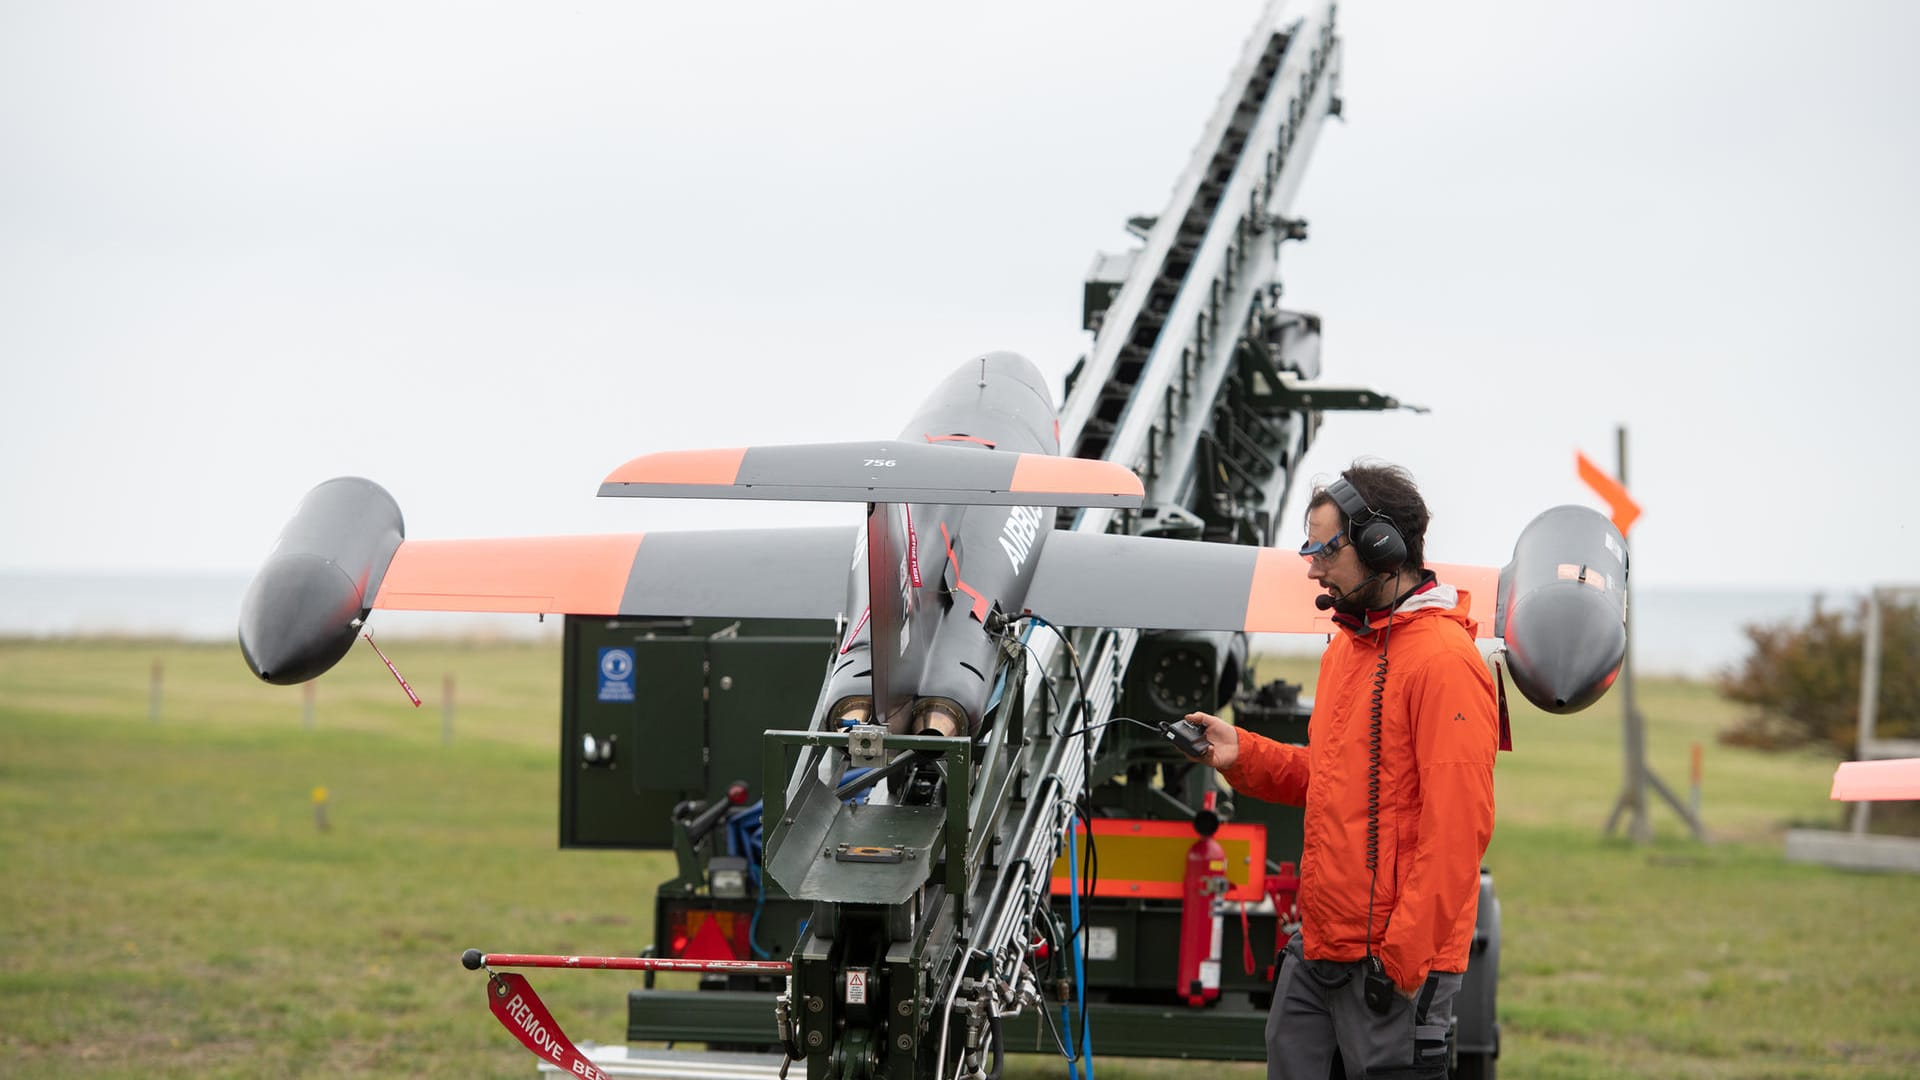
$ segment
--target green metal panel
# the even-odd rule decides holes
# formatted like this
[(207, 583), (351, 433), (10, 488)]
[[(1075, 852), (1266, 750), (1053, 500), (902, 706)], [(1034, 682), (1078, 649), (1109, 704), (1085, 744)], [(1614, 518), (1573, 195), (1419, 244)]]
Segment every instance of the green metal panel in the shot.
[(718, 789), (736, 780), (747, 780), (756, 798), (760, 796), (762, 761), (761, 732), (770, 729), (802, 730), (809, 721), (834, 643), (829, 624), (824, 635), (716, 636), (707, 640), (709, 778)]
[(675, 991), (655, 989), (629, 992), (628, 1041), (710, 1042), (775, 1046), (778, 1038), (774, 1023), (774, 993), (745, 991)]
[[(669, 848), (672, 843), (671, 809), (687, 794), (678, 786), (645, 790), (635, 779), (636, 767), (645, 761), (648, 744), (642, 733), (639, 701), (600, 701), (599, 650), (614, 647), (634, 648), (637, 669), (644, 648), (665, 642), (685, 648), (689, 620), (647, 622), (567, 617), (563, 649), (563, 703), (560, 748), (560, 847)], [(697, 659), (689, 671), (669, 672), (649, 664), (651, 681), (677, 676), (683, 683), (679, 696), (698, 698), (701, 674)], [(585, 761), (581, 742), (586, 735), (614, 742), (612, 761), (596, 764)], [(694, 755), (698, 753), (702, 714), (696, 712), (679, 725), (691, 738)], [(636, 670), (635, 699), (644, 693)]]
[[(1150, 1057), (1257, 1061), (1266, 1058), (1264, 1039), (1265, 1011), (1248, 1005), (1196, 1008), (1089, 1003), (1090, 1036), (1097, 1055), (1112, 1057)], [(1018, 1017), (1003, 1020), (1003, 1030), (1009, 1051), (1057, 1054), (1055, 1036), (1035, 1010), (1027, 1009)], [(1078, 1033), (1078, 1010), (1067, 1006), (1069, 1029)], [(1048, 1005), (1055, 1028), (1061, 1024), (1059, 1003)]]
[(633, 766), (627, 771), (636, 796), (669, 791), (679, 798), (698, 798), (708, 790), (707, 755), (706, 663), (707, 643), (703, 636), (632, 641), (635, 651), (634, 683), (636, 696), (633, 754), (627, 755)]
[[(1104, 938), (1106, 929), (1114, 932), (1115, 955), (1104, 959), (1089, 955), (1085, 962), (1088, 988), (1103, 996), (1110, 993), (1135, 1001), (1180, 1000), (1177, 975), (1181, 914), (1181, 902), (1096, 899), (1081, 906), (1084, 922)], [(1235, 998), (1263, 1005), (1270, 990), (1270, 969), (1280, 944), (1277, 919), (1272, 915), (1249, 911), (1244, 929), (1235, 904), (1222, 916), (1221, 991), (1224, 999)], [(1056, 921), (1063, 928), (1070, 924), (1069, 906), (1065, 897), (1053, 897), (1052, 906)], [(1249, 930), (1252, 938), (1253, 971), (1247, 972), (1245, 944)]]
[[(721, 798), (731, 780), (758, 778), (758, 734), (767, 728), (804, 728), (819, 688), (823, 659), (835, 639), (832, 622), (810, 620), (622, 619), (567, 617), (563, 651), (563, 699), (560, 754), (560, 846), (671, 849), (673, 842), (672, 810), (681, 800)], [(601, 701), (599, 661), (603, 648), (630, 648), (634, 653), (633, 701)], [(584, 761), (582, 738), (615, 739), (613, 760), (596, 764)]]

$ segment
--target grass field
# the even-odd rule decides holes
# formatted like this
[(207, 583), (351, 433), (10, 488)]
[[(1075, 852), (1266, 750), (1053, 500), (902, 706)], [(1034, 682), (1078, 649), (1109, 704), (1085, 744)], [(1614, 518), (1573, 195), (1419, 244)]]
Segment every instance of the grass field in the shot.
[[(651, 941), (651, 887), (668, 871), (667, 855), (556, 851), (558, 645), (401, 643), (390, 652), (428, 701), (415, 711), (371, 653), (353, 656), (318, 685), (313, 731), (304, 729), (300, 691), (256, 684), (232, 647), (106, 641), (0, 644), (0, 954), (0, 1074), (41, 1076), (532, 1075), (532, 1060), (485, 1012), (482, 977), (458, 967), (460, 949), (630, 954)], [(1920, 1075), (1920, 880), (1787, 865), (1780, 850), (1787, 823), (1837, 824), (1827, 760), (1721, 749), (1712, 736), (1734, 714), (1706, 687), (1678, 682), (1642, 682), (1654, 768), (1684, 792), (1690, 744), (1706, 746), (1704, 810), (1714, 841), (1698, 846), (1663, 807), (1654, 810), (1658, 839), (1645, 848), (1600, 836), (1621, 776), (1617, 704), (1610, 700), (1575, 718), (1516, 712), (1515, 750), (1498, 763), (1499, 823), (1490, 855), (1505, 918), (1500, 1006), (1507, 1077), (1908, 1077)], [(630, 977), (607, 973), (534, 973), (534, 983), (575, 1038), (619, 1041)], [(1101, 1061), (1101, 1077), (1256, 1077), (1257, 1067)], [(441, 685), (457, 678), (454, 739), (442, 744)], [(1010, 1075), (1063, 1076), (1059, 1061), (1022, 1058)], [(164, 666), (160, 717), (149, 719), (149, 680), (156, 659)], [(328, 830), (316, 827), (313, 788), (326, 787)], [(1299, 679), (1311, 663), (1274, 664)]]

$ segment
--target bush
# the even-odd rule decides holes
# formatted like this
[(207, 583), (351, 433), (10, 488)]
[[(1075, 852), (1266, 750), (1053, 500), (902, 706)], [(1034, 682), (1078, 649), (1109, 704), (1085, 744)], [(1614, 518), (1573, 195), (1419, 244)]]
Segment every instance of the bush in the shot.
[[(1745, 628), (1753, 650), (1741, 665), (1719, 676), (1719, 689), (1729, 699), (1755, 707), (1751, 713), (1719, 737), (1723, 743), (1769, 749), (1816, 746), (1847, 760), (1856, 753), (1866, 605), (1864, 600), (1848, 612), (1815, 609), (1806, 623), (1754, 624)], [(1875, 731), (1880, 738), (1920, 737), (1920, 608), (1910, 601), (1882, 604), (1880, 689)]]

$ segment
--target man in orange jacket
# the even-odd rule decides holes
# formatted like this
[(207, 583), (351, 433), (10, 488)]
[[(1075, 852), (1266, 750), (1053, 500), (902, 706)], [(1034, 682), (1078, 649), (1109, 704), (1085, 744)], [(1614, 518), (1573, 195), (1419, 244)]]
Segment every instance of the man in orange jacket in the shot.
[(1348, 1076), (1446, 1077), (1446, 1037), (1475, 929), (1480, 866), (1494, 823), (1493, 765), (1499, 735), (1493, 680), (1475, 645), (1467, 597), (1423, 568), (1423, 540), (1430, 513), (1409, 475), (1399, 467), (1356, 465), (1312, 497), (1307, 514), (1306, 573), (1326, 591), (1316, 602), (1339, 626), (1321, 660), (1307, 747), (1278, 743), (1201, 712), (1187, 718), (1204, 727), (1210, 747), (1200, 760), (1217, 768), (1238, 793), (1304, 807), (1299, 929), (1284, 948), (1266, 1032), (1269, 1080), (1326, 1080), (1337, 1049)]

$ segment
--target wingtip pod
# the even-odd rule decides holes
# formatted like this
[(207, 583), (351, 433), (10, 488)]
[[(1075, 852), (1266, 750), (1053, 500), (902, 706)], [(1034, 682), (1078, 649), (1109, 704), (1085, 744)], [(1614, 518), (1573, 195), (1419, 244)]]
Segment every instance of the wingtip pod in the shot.
[(1530, 522), (1517, 539), (1512, 561), (1501, 571), (1495, 633), (1506, 641), (1507, 668), (1524, 697), (1544, 711), (1559, 714), (1578, 712), (1600, 698), (1615, 680), (1626, 652), (1625, 602), (1628, 556), (1624, 539), (1606, 517), (1586, 507), (1568, 505), (1548, 509)]
[(377, 484), (359, 477), (340, 477), (318, 484), (302, 501), (243, 597), (238, 633), (243, 658), (256, 676), (277, 686), (301, 683), (324, 673), (349, 650), (404, 532), (403, 516), (392, 496)]

